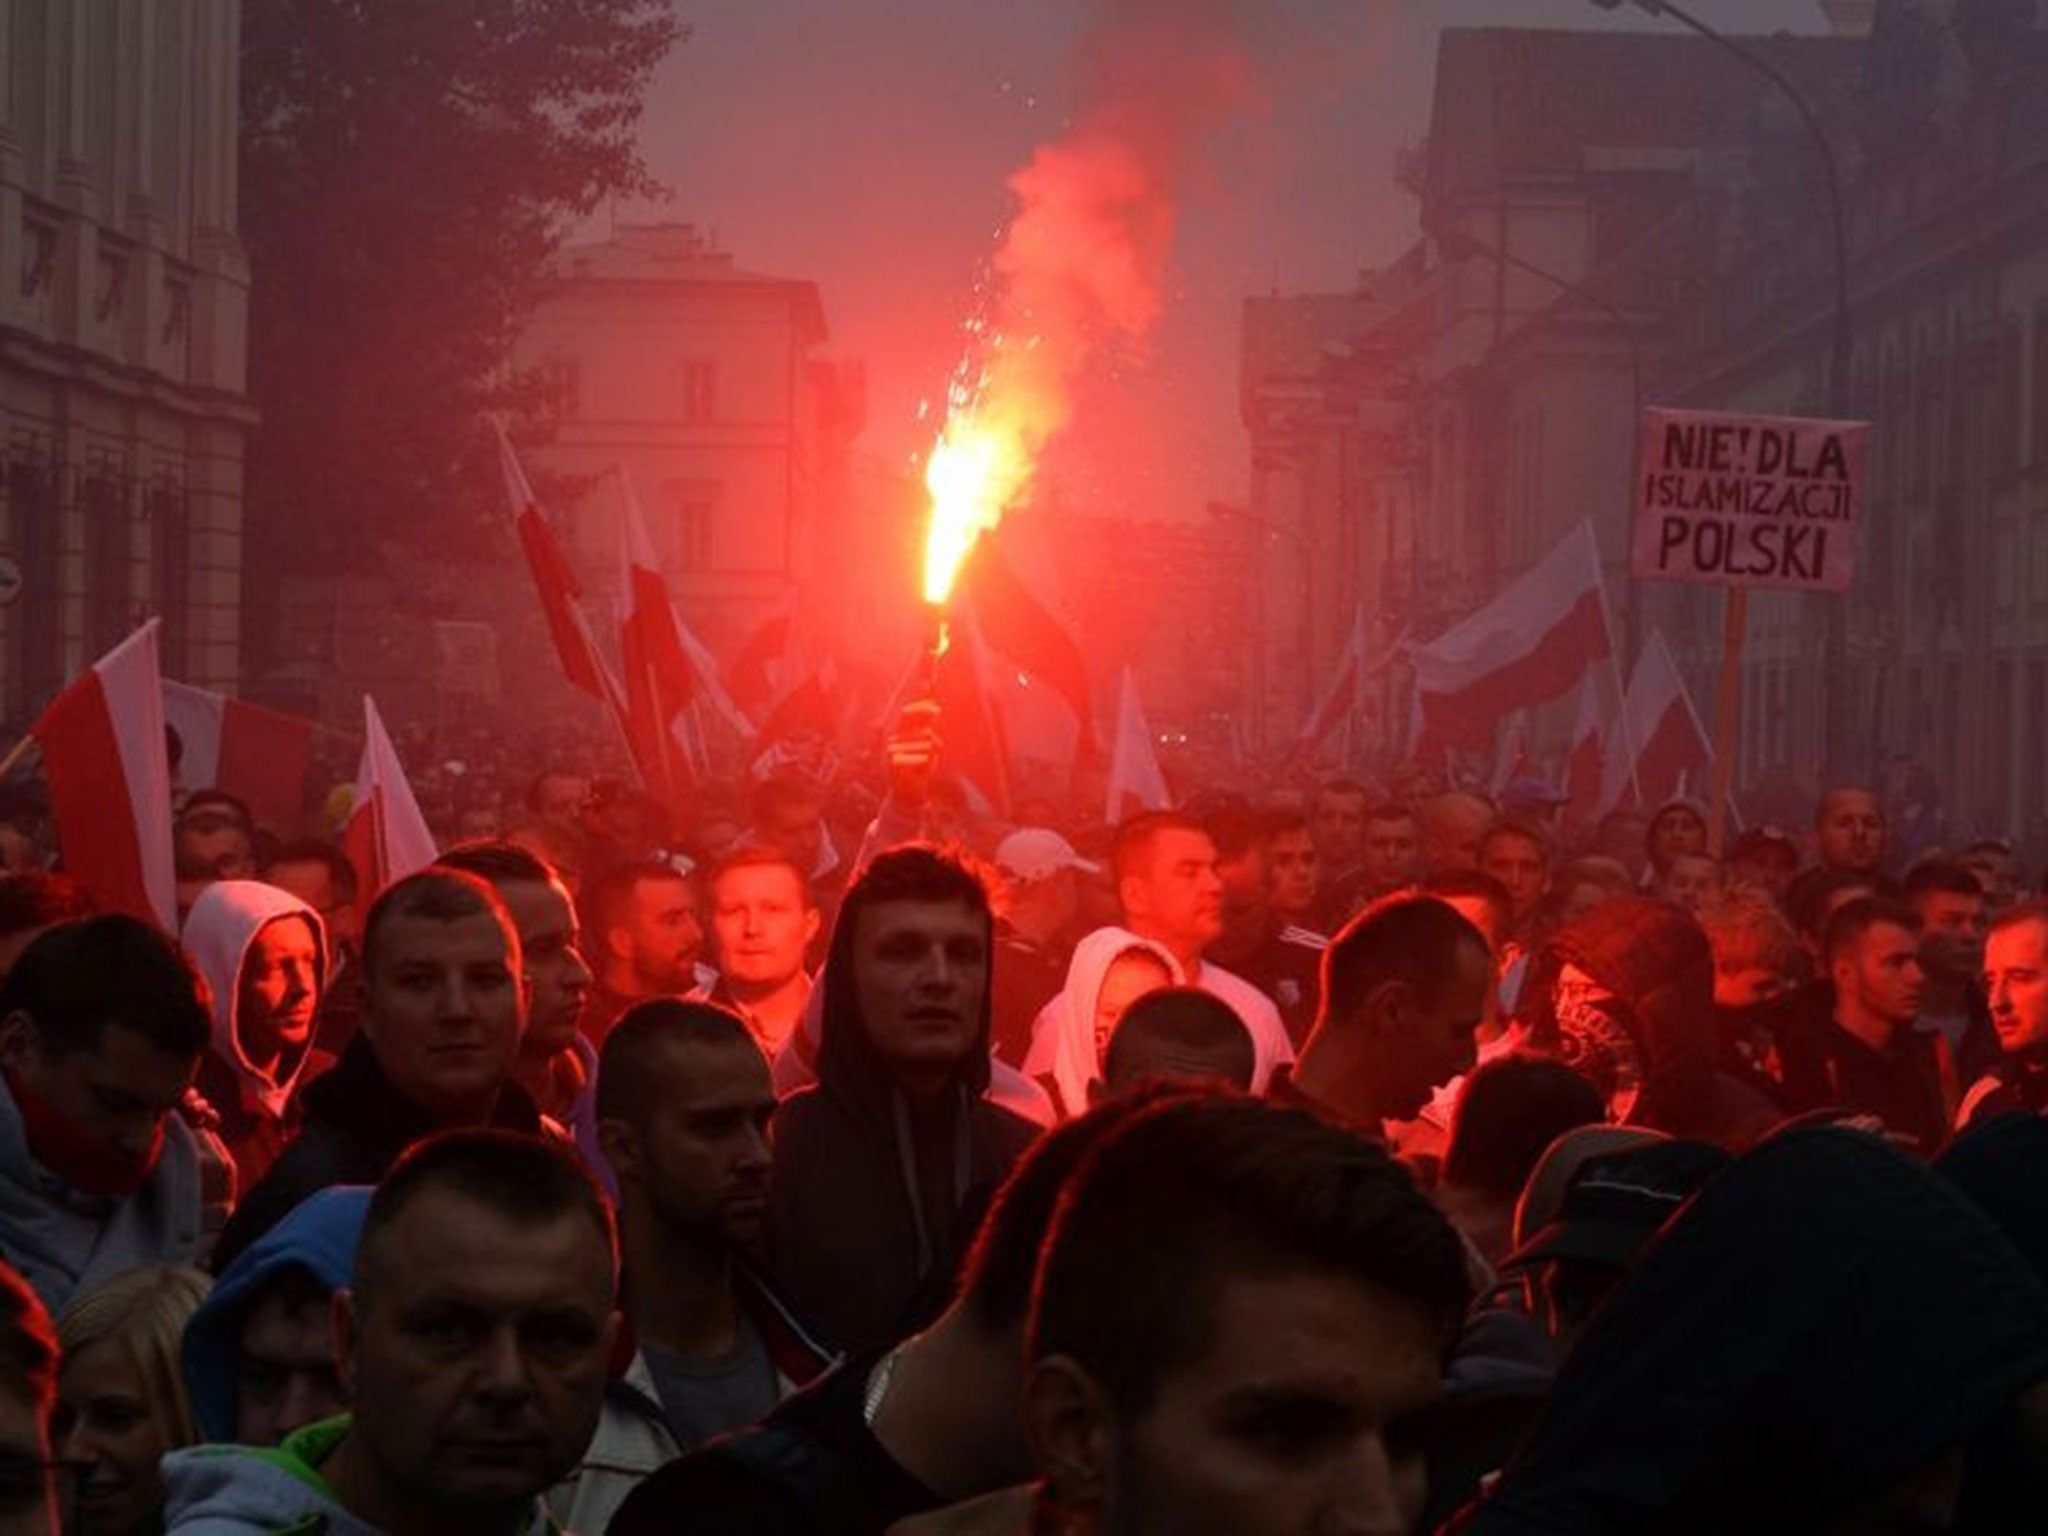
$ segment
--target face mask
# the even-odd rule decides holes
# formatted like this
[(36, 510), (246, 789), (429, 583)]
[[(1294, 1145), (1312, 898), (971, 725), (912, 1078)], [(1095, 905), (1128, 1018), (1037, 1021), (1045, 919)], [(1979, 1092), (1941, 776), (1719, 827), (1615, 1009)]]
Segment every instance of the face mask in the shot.
[(1624, 1004), (1577, 969), (1567, 965), (1557, 981), (1554, 1007), (1559, 1031), (1558, 1057), (1590, 1079), (1607, 1099), (1612, 1120), (1622, 1122), (1633, 1109), (1641, 1091), (1643, 1076), (1641, 1053), (1627, 1024), (1628, 1012)]
[(164, 1129), (160, 1119), (146, 1150), (138, 1154), (121, 1149), (100, 1138), (84, 1134), (10, 1070), (0, 1072), (19, 1110), (28, 1147), (34, 1159), (66, 1184), (83, 1193), (116, 1200), (136, 1195), (151, 1174), (163, 1147)]

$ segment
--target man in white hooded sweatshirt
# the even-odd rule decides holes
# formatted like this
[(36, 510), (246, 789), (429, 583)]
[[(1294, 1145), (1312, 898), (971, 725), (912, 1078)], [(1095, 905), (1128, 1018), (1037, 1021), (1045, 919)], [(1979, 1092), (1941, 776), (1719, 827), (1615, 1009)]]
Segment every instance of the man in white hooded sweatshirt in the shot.
[(328, 965), (324, 928), (313, 907), (280, 889), (257, 881), (228, 880), (211, 883), (198, 897), (184, 923), (182, 943), (212, 992), (212, 1047), (202, 1062), (196, 1084), (221, 1119), (219, 1134), (235, 1163), (239, 1191), (258, 1183), (296, 1129), (298, 1087), (332, 1061), (314, 1050), (311, 1037)]

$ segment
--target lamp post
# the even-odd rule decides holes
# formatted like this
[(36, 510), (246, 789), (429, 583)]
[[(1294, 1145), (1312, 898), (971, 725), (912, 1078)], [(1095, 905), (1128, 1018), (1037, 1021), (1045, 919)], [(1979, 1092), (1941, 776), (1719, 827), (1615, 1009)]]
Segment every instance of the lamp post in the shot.
[[(1837, 421), (1847, 415), (1851, 340), (1848, 245), (1841, 180), (1833, 148), (1809, 101), (1794, 83), (1767, 58), (1709, 25), (1670, 0), (1591, 0), (1599, 9), (1614, 10), (1627, 3), (1651, 16), (1665, 16), (1716, 46), (1762, 77), (1791, 105), (1818, 156), (1828, 208), (1834, 273), (1834, 314), (1826, 380), (1826, 414)], [(1824, 752), (1830, 772), (1840, 772), (1847, 747), (1847, 594), (1842, 594), (1828, 603), (1825, 641)], [(1739, 706), (1739, 668), (1724, 665), (1716, 711), (1718, 740), (1732, 743)], [(1728, 589), (1723, 656), (1739, 656), (1746, 621), (1747, 589), (1737, 586)], [(1726, 796), (1722, 791), (1729, 765), (1716, 764), (1717, 789), (1712, 811), (1717, 829), (1724, 812)]]

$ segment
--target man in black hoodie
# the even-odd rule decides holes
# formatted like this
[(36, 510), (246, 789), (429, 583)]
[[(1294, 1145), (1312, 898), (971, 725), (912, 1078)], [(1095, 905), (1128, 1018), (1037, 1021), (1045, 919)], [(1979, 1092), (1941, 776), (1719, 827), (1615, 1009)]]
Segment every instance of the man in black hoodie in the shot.
[(901, 1337), (920, 1322), (919, 1302), (939, 1303), (987, 1196), (1035, 1135), (1037, 1127), (988, 1101), (992, 923), (985, 889), (974, 873), (950, 854), (913, 844), (876, 856), (845, 897), (824, 974), (817, 1084), (787, 1100), (778, 1115), (770, 1232), (772, 1263), (798, 1308), (838, 1347), (857, 1352)]

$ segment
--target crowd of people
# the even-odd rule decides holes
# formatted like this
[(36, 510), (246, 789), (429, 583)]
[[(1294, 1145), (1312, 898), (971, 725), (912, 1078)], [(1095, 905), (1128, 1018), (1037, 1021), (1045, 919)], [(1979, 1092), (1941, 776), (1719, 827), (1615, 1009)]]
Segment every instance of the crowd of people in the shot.
[(885, 782), (821, 785), (793, 774), (710, 788), (682, 814), (560, 765), (534, 775), (512, 817), (443, 816), (438, 862), (370, 891), (335, 841), (258, 825), (232, 793), (201, 787), (176, 808), (179, 934), (99, 909), (32, 825), (12, 837), (0, 897), (0, 1529), (108, 1536), (299, 1532), (1193, 1533), (2034, 1531), (2048, 1522), (2048, 916), (1995, 839), (1894, 859), (1882, 797), (1854, 784), (1825, 790), (1807, 827), (1749, 827), (1716, 857), (1705, 808), (1687, 800), (1568, 827), (1561, 798), (1527, 777), (1491, 796), (1419, 781), (1193, 795), (1107, 827), (1034, 799), (1000, 822), (937, 772), (937, 736), (920, 716), (897, 733)]

